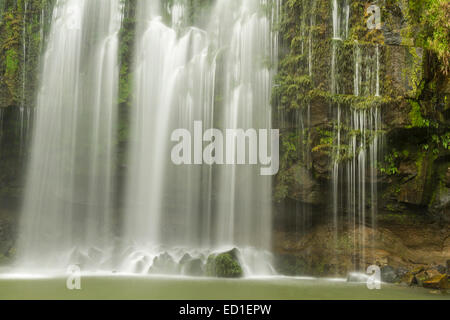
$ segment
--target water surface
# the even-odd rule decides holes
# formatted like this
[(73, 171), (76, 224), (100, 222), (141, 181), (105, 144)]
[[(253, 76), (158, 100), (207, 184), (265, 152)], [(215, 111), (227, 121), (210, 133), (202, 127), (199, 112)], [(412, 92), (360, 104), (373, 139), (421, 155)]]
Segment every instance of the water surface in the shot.
[(81, 290), (66, 290), (66, 277), (54, 277), (50, 278), (42, 277), (29, 277), (17, 275), (0, 277), (0, 299), (69, 299), (73, 300), (82, 299), (124, 299), (153, 300), (157, 299), (192, 300), (208, 300), (269, 299), (273, 300), (344, 299), (409, 299), (450, 299), (450, 295), (421, 288), (413, 288), (384, 284), (380, 290), (368, 290), (365, 284), (355, 283), (348, 283), (343, 280), (332, 280), (308, 278), (300, 278), (278, 277), (241, 279), (237, 280), (200, 278), (121, 275), (107, 276), (86, 276), (81, 278)]

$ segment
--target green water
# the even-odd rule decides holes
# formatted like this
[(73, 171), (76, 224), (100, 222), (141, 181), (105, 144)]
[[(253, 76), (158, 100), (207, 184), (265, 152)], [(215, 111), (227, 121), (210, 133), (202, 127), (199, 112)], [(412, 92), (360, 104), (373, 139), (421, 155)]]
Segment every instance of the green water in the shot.
[(290, 300), (315, 299), (450, 299), (450, 295), (421, 288), (411, 288), (394, 285), (387, 285), (383, 284), (380, 290), (368, 290), (365, 284), (348, 283), (341, 281), (334, 281), (319, 279), (276, 278), (231, 280), (157, 277), (125, 276), (98, 276), (81, 277), (81, 290), (67, 290), (65, 278), (22, 279), (14, 278), (10, 279), (0, 278), (0, 299), (133, 299), (155, 299), (194, 300), (271, 299), (275, 300), (282, 299)]

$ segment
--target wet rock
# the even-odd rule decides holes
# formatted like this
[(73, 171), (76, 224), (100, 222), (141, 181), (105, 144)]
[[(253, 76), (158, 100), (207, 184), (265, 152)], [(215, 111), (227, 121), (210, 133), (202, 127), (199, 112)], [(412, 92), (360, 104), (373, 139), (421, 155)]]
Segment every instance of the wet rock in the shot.
[(401, 279), (409, 273), (407, 268), (402, 267), (398, 267), (400, 268), (397, 268), (396, 273), (398, 277), (399, 278)]
[(285, 275), (293, 276), (304, 275), (307, 269), (307, 261), (303, 257), (292, 254), (279, 254), (275, 256), (275, 267), (278, 273)]
[(441, 274), (445, 274), (447, 273), (447, 269), (446, 267), (442, 265), (438, 265), (437, 267), (436, 265), (436, 270)]
[(171, 255), (166, 252), (164, 252), (158, 256), (153, 259), (153, 263), (148, 272), (150, 273), (157, 274), (177, 274), (178, 272), (178, 265), (175, 261)]
[(450, 188), (445, 187), (441, 187), (437, 189), (434, 196), (434, 200), (430, 203), (429, 212), (439, 220), (450, 222)]
[(204, 265), (201, 259), (191, 259), (190, 261), (186, 262), (186, 263), (183, 269), (183, 273), (186, 275), (193, 276), (203, 276), (205, 272), (204, 269)]
[(412, 273), (407, 273), (402, 277), (401, 282), (407, 284), (409, 286), (411, 286), (417, 283), (415, 277)]
[(321, 200), (318, 183), (314, 180), (310, 172), (305, 168), (300, 165), (296, 165), (289, 170), (291, 175), (293, 179), (292, 185), (290, 186), (290, 190), (289, 194), (292, 199), (305, 203), (312, 204), (318, 204)]
[(426, 272), (429, 278), (432, 278), (436, 276), (441, 275), (441, 273), (435, 268), (431, 269), (428, 269)]
[(433, 277), (432, 276), (429, 280), (423, 281), (423, 287), (433, 289), (448, 289), (450, 288), (447, 274), (439, 275), (437, 275)]
[[(386, 55), (389, 57), (386, 61), (386, 76), (391, 80), (390, 85), (392, 90), (398, 94), (404, 96), (408, 96), (413, 88), (411, 85), (413, 82), (414, 77), (421, 77), (421, 74), (415, 74), (416, 70), (422, 70), (420, 67), (422, 63), (423, 51), (420, 47), (415, 48), (406, 46), (386, 46)], [(398, 42), (398, 36), (394, 33), (387, 32), (388, 41), (394, 42)], [(410, 120), (408, 114), (398, 115), (408, 121)]]
[(392, 283), (396, 282), (400, 280), (394, 268), (390, 266), (386, 266), (381, 268), (381, 279), (383, 282)]
[(389, 30), (385, 29), (384, 32), (385, 44), (390, 45), (397, 45), (395, 46), (401, 45), (402, 41), (402, 39), (400, 33), (394, 32), (391, 30)]
[(193, 276), (201, 276), (205, 275), (204, 264), (201, 258), (193, 258), (190, 254), (186, 253), (180, 260), (179, 263), (181, 267), (182, 272), (184, 275)]
[(424, 281), (430, 280), (429, 279), (429, 277), (427, 273), (423, 271), (415, 275), (415, 283), (420, 286), (423, 286)]
[(417, 267), (411, 270), (411, 273), (414, 275), (418, 274), (424, 271), (424, 267), (422, 266), (418, 266), (420, 267)]
[(235, 248), (229, 251), (217, 254), (212, 254), (208, 257), (206, 265), (206, 272), (208, 276), (220, 277), (227, 278), (237, 278), (243, 276), (243, 271), (238, 258), (239, 256), (239, 251)]
[(135, 273), (144, 273), (148, 267), (148, 266), (150, 262), (148, 257), (147, 256), (143, 256), (135, 263), (134, 270)]
[(182, 258), (180, 259), (179, 264), (182, 265), (192, 260), (193, 259), (191, 255), (189, 253), (185, 253), (187, 254), (184, 254)]
[(319, 176), (323, 177), (327, 177), (327, 176), (329, 169), (329, 163), (330, 159), (329, 158), (325, 153), (317, 152), (312, 152), (311, 154), (313, 162), (313, 167), (315, 171)]

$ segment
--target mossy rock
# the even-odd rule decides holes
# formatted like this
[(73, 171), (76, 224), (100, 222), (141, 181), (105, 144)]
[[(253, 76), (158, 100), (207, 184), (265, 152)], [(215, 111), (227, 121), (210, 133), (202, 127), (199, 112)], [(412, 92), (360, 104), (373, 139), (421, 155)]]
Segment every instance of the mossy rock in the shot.
[(208, 276), (227, 278), (238, 278), (243, 276), (243, 271), (238, 258), (239, 252), (235, 247), (235, 249), (222, 253), (209, 255), (206, 266), (206, 271)]

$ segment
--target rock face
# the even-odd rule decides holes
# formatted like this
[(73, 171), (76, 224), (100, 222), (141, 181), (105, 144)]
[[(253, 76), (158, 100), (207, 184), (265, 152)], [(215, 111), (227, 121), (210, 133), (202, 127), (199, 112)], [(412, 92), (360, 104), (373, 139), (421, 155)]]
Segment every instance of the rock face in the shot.
[(389, 266), (385, 266), (381, 268), (381, 279), (383, 282), (392, 283), (399, 281), (399, 276), (398, 276), (396, 271), (393, 267)]
[(430, 279), (423, 282), (423, 287), (427, 288), (436, 289), (448, 289), (450, 288), (448, 276), (445, 274), (443, 275), (436, 275), (430, 278)]
[(379, 224), (377, 228), (373, 229), (367, 226), (353, 230), (353, 226), (347, 228), (343, 226), (344, 231), (335, 240), (335, 233), (332, 225), (321, 225), (310, 230), (301, 235), (294, 231), (277, 231), (274, 238), (275, 264), (278, 272), (291, 275), (334, 276), (346, 277), (350, 272), (357, 271), (364, 272), (369, 265), (377, 265), (381, 267), (381, 275), (384, 282), (399, 282), (404, 278), (409, 278), (409, 282), (413, 281), (408, 274), (411, 270), (412, 276), (428, 271), (423, 281), (428, 280), (429, 276), (436, 272), (444, 271), (441, 266), (439, 271), (437, 267), (446, 263), (447, 258), (450, 254), (450, 248), (446, 240), (450, 235), (450, 230), (446, 228), (442, 229), (438, 226), (421, 225), (420, 220), (413, 223), (397, 222), (389, 220)]
[[(281, 128), (280, 173), (275, 179), (276, 199), (280, 204), (276, 214), (275, 252), (278, 271), (289, 274), (340, 275), (344, 276), (356, 266), (363, 270), (368, 262), (393, 265), (395, 273), (400, 266), (409, 269), (414, 265), (444, 264), (450, 255), (450, 193), (449, 102), (449, 78), (439, 73), (436, 58), (427, 48), (421, 48), (415, 38), (422, 30), (417, 18), (424, 14), (423, 2), (403, 1), (379, 3), (383, 22), (381, 30), (367, 30), (364, 12), (367, 2), (352, 2), (348, 35), (339, 34), (338, 42), (328, 15), (333, 10), (331, 1), (316, 1), (296, 0), (290, 2), (284, 13), (280, 29), (286, 46), (273, 97), (277, 105), (276, 126)], [(374, 94), (355, 90), (356, 65), (362, 63), (356, 57), (358, 52), (362, 52), (362, 61), (379, 59), (380, 91), (380, 105), (384, 145), (375, 166), (377, 174), (365, 176), (366, 203), (357, 208), (360, 213), (366, 207), (366, 214), (375, 202), (378, 230), (371, 230), (369, 223), (362, 228), (374, 238), (357, 244), (353, 243), (351, 227), (333, 224), (336, 215), (344, 221), (351, 218), (351, 211), (343, 205), (333, 206), (333, 166), (338, 159), (340, 168), (347, 166), (349, 159), (337, 156), (337, 149), (348, 150), (352, 145), (342, 139), (337, 143), (338, 122), (336, 109), (340, 109), (341, 127), (345, 127), (345, 111), (359, 108), (354, 102), (357, 95), (370, 96)], [(339, 180), (338, 190), (348, 190), (348, 176)], [(349, 203), (345, 191), (338, 194), (338, 202)], [(376, 194), (368, 195), (372, 180), (377, 181)], [(314, 25), (309, 31), (307, 22), (311, 14), (315, 16)], [(390, 271), (386, 276), (392, 281), (400, 281)], [(363, 110), (372, 110), (373, 105), (366, 103)], [(307, 40), (297, 34), (295, 30), (302, 30)], [(365, 249), (363, 253), (353, 250), (354, 246)], [(380, 55), (376, 56), (370, 54), (373, 47)], [(339, 234), (336, 241), (334, 233), (337, 228)], [(362, 183), (355, 188), (362, 190)], [(371, 81), (365, 74), (365, 81)]]
[(320, 203), (321, 199), (321, 195), (319, 192), (319, 185), (317, 181), (315, 181), (310, 172), (301, 166), (298, 165), (291, 168), (290, 173), (292, 177), (292, 184), (291, 182), (289, 197), (293, 199), (304, 203), (311, 204), (316, 204)]
[(208, 257), (206, 267), (207, 275), (210, 276), (226, 278), (238, 278), (243, 276), (243, 271), (238, 258), (240, 253), (236, 248), (226, 252), (216, 254), (212, 254)]

